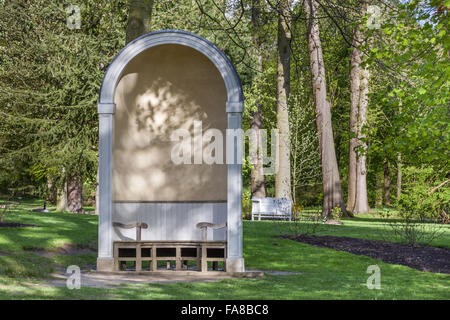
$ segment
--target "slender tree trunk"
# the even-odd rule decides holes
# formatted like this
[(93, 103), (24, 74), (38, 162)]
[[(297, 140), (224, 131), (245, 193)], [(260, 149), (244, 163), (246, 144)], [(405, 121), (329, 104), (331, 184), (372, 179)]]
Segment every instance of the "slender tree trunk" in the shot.
[(278, 165), (278, 171), (275, 178), (275, 196), (279, 198), (284, 198), (291, 199), (291, 183), (290, 160), (290, 136), (289, 123), (288, 102), (290, 90), (290, 42), (291, 38), (290, 27), (290, 1), (286, 0), (280, 0), (279, 4), (278, 23), (277, 61), (277, 125), (279, 132)]
[(368, 103), (368, 82), (370, 75), (367, 67), (362, 69), (361, 74), (361, 82), (359, 98), (358, 119), (358, 147), (361, 149), (357, 156), (356, 177), (356, 193), (355, 204), (353, 211), (357, 213), (369, 213), (369, 208), (367, 192), (367, 178), (366, 155), (367, 144), (364, 140), (366, 136), (363, 131), (367, 121), (367, 116), (366, 118)]
[(361, 33), (358, 27), (356, 28), (354, 34), (352, 45), (353, 47), (351, 52), (350, 61), (350, 111), (349, 128), (351, 137), (349, 143), (349, 156), (348, 179), (348, 189), (347, 210), (352, 211), (354, 210), (356, 195), (356, 171), (357, 159), (355, 149), (357, 145), (357, 130), (358, 110), (359, 104), (360, 84), (361, 66), (360, 68), (361, 60), (361, 55), (358, 47), (361, 41)]
[(397, 158), (397, 182), (396, 189), (397, 187), (396, 194), (396, 198), (397, 204), (399, 201), (401, 196), (402, 184), (402, 157), (401, 153), (398, 153)]
[[(369, 212), (367, 192), (367, 182), (366, 153), (367, 146), (364, 141), (365, 137), (363, 129), (367, 122), (368, 94), (368, 83), (370, 75), (369, 71), (367, 67), (361, 68), (362, 56), (359, 48), (363, 41), (363, 35), (358, 24), (354, 30), (350, 63), (350, 91), (351, 95), (350, 114), (350, 131), (351, 137), (349, 147), (349, 172), (348, 195), (347, 209), (357, 213), (365, 213)], [(367, 6), (363, 4), (362, 11), (365, 14)]]
[(77, 175), (72, 175), (74, 176), (69, 177), (67, 185), (67, 193), (68, 207), (68, 211), (74, 213), (83, 213), (84, 211), (82, 207), (83, 206), (82, 191), (82, 182), (81, 178)]
[(67, 183), (64, 183), (63, 187), (57, 191), (57, 197), (56, 210), (59, 211), (65, 212), (68, 211), (68, 207), (67, 190)]
[[(402, 154), (399, 152), (398, 151), (397, 158), (397, 181), (396, 200), (397, 204), (399, 203), (401, 195), (402, 185)], [(402, 107), (400, 106), (399, 106), (399, 113), (400, 115), (402, 111)]]
[(129, 13), (127, 26), (126, 39), (126, 43), (128, 43), (142, 35), (150, 32), (152, 9), (154, 0), (129, 0)]
[(256, 110), (251, 110), (251, 121), (250, 125), (253, 132), (257, 133), (256, 138), (253, 142), (256, 146), (256, 158), (251, 171), (251, 191), (252, 197), (258, 197), (263, 198), (267, 196), (265, 176), (263, 170), (263, 164), (262, 141), (260, 135), (260, 131), (263, 126), (263, 105), (258, 93), (262, 91), (259, 79), (263, 71), (263, 58), (261, 44), (262, 41), (260, 35), (262, 31), (261, 29), (261, 19), (260, 15), (261, 9), (261, 0), (252, 0), (252, 16), (253, 40), (256, 50), (258, 64), (257, 69), (260, 75), (256, 77), (256, 87), (257, 87), (255, 95), (256, 101)]
[(316, 17), (317, 8), (317, 4), (315, 0), (304, 0), (304, 6), (307, 17), (307, 28), (308, 44), (310, 60), (310, 69), (312, 77), (312, 84), (316, 111), (317, 115), (316, 122), (319, 138), (319, 147), (321, 156), (323, 184), (323, 205), (322, 212), (323, 216), (328, 216), (333, 208), (340, 207), (344, 215), (348, 215), (344, 203), (339, 175), (335, 149), (332, 125), (330, 104), (327, 99), (325, 69), (323, 58), (318, 21)]
[(47, 190), (46, 202), (48, 203), (55, 204), (57, 201), (57, 193), (55, 188), (53, 184), (53, 180), (52, 179), (48, 177), (47, 180)]
[(390, 173), (389, 163), (387, 159), (385, 159), (384, 164), (384, 205), (389, 206), (390, 206), (390, 190), (391, 186)]

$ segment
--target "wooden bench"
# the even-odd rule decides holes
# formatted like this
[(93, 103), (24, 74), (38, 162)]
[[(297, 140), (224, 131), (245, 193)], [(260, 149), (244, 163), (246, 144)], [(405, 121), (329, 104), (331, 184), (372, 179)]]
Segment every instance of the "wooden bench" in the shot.
[(197, 223), (197, 228), (201, 229), (202, 233), (202, 241), (153, 241), (141, 240), (141, 235), (140, 228), (147, 228), (147, 224), (141, 223), (126, 224), (112, 223), (117, 227), (131, 228), (136, 226), (136, 241), (114, 241), (114, 263), (115, 271), (131, 271), (127, 266), (127, 262), (132, 262), (134, 269), (133, 271), (139, 272), (144, 271), (163, 271), (157, 267), (159, 261), (166, 261), (165, 271), (172, 271), (173, 261), (175, 271), (188, 270), (188, 261), (195, 261), (195, 265), (196, 271), (204, 272), (208, 271), (208, 262), (212, 262), (212, 269), (217, 271), (219, 262), (223, 262), (225, 271), (226, 251), (226, 241), (207, 241), (207, 228), (218, 229), (226, 227), (226, 223), (222, 224), (214, 224), (205, 222)]
[(263, 198), (258, 198), (254, 197), (252, 200), (252, 221), (257, 217), (259, 221), (263, 218), (278, 219), (288, 220), (291, 221), (292, 213), (292, 201), (284, 198), (269, 198), (271, 197)]

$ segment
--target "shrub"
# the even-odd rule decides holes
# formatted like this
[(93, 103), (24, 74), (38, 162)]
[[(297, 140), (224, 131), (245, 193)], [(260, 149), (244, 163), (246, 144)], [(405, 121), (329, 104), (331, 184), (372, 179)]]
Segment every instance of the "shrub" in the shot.
[(321, 231), (324, 227), (321, 209), (305, 210), (303, 206), (299, 204), (293, 204), (293, 214), (291, 222), (281, 221), (274, 221), (274, 226), (277, 232), (282, 236), (293, 236), (297, 237), (307, 235), (312, 235), (317, 233)]
[[(407, 216), (400, 219), (389, 219), (382, 231), (382, 236), (385, 241), (402, 242), (414, 247), (421, 245), (429, 245), (432, 241), (440, 236), (444, 231), (441, 224), (434, 222), (426, 221), (418, 219), (412, 216)], [(384, 218), (391, 218), (387, 215), (384, 215)]]
[(251, 219), (252, 202), (251, 197), (251, 193), (249, 190), (245, 190), (242, 195), (242, 218), (247, 220)]
[(432, 168), (423, 168), (409, 167), (404, 169), (406, 184), (398, 201), (398, 207), (400, 215), (403, 219), (418, 220), (426, 222), (432, 221), (437, 222), (448, 223), (448, 212), (450, 205), (450, 188), (446, 187), (448, 180), (436, 178)]

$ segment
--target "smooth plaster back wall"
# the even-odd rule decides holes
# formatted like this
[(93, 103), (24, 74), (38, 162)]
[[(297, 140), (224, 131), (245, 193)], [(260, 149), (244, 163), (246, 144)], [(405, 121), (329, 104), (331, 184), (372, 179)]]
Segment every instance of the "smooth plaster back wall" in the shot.
[(224, 137), (227, 124), (227, 117), (225, 106), (227, 96), (225, 84), (219, 72), (210, 60), (201, 53), (189, 47), (178, 45), (161, 45), (147, 50), (137, 56), (127, 65), (116, 89), (115, 96), (116, 109), (114, 120), (115, 130), (113, 148), (113, 200), (117, 202), (150, 201), (227, 201), (227, 164), (187, 164), (175, 165), (171, 159), (171, 149), (177, 143), (169, 141), (172, 131), (181, 128), (189, 130), (193, 138), (193, 120), (201, 120), (203, 132), (210, 128), (220, 129)]

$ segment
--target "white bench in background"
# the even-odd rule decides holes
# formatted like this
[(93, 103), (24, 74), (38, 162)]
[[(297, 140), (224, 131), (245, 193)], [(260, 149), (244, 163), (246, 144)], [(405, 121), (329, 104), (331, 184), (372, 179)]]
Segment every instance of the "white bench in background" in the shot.
[(282, 219), (291, 221), (292, 211), (292, 201), (285, 198), (272, 198), (268, 197), (266, 198), (252, 198), (252, 220), (255, 220), (256, 216), (260, 221), (262, 217), (263, 218), (278, 219)]

